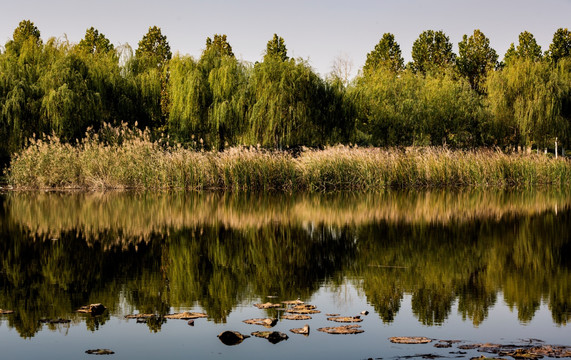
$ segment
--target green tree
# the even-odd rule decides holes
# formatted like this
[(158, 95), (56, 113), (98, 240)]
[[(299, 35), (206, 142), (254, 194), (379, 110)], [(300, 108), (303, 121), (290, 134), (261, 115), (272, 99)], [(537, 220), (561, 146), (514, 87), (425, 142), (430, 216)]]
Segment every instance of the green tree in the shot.
[(546, 55), (553, 63), (557, 63), (561, 59), (565, 57), (569, 57), (571, 54), (571, 32), (566, 28), (559, 28), (554, 34), (552, 42)]
[(155, 26), (149, 28), (148, 32), (144, 36), (139, 42), (135, 54), (137, 58), (141, 60), (144, 64), (146, 66), (154, 68), (162, 68), (172, 56), (169, 43), (166, 36), (161, 34), (161, 29)]
[(42, 44), (40, 36), (40, 32), (38, 28), (29, 20), (22, 20), (14, 31), (13, 34), (13, 39), (9, 41), (6, 45), (6, 51), (15, 53), (19, 54), (21, 48), (23, 43), (29, 41), (33, 43), (38, 46)]
[(390, 33), (384, 33), (379, 43), (375, 46), (374, 50), (367, 54), (367, 58), (363, 70), (366, 72), (372, 71), (380, 67), (386, 67), (396, 72), (400, 71), (404, 69), (404, 60), (403, 60), (399, 44), (395, 40), (394, 35)]
[(455, 59), (455, 55), (452, 51), (452, 45), (443, 31), (439, 31), (427, 30), (420, 34), (419, 38), (413, 43), (412, 54), (412, 71), (423, 73), (441, 70), (454, 64)]
[(82, 52), (90, 54), (105, 54), (113, 51), (114, 47), (106, 37), (93, 27), (86, 30), (85, 37), (79, 42), (78, 47), (80, 50)]
[(510, 46), (504, 57), (504, 61), (506, 65), (510, 64), (514, 58), (527, 59), (534, 61), (540, 61), (542, 58), (542, 52), (541, 48), (537, 43), (533, 35), (529, 31), (525, 31), (519, 34), (519, 42), (516, 48), (513, 43)]
[(483, 83), (488, 72), (496, 67), (498, 56), (495, 50), (491, 48), (489, 39), (477, 28), (470, 37), (464, 35), (462, 41), (458, 43), (459, 49), (459, 53), (456, 62), (457, 67), (459, 72), (468, 79), (472, 88), (476, 90), (481, 90)]
[(211, 51), (216, 52), (218, 56), (226, 56), (235, 57), (231, 46), (227, 40), (227, 37), (224, 33), (223, 35), (215, 34), (213, 40), (209, 37), (207, 37), (206, 42), (206, 52)]
[(284, 39), (276, 34), (274, 34), (272, 40), (268, 41), (264, 58), (269, 57), (275, 57), (283, 61), (288, 61), (287, 50)]

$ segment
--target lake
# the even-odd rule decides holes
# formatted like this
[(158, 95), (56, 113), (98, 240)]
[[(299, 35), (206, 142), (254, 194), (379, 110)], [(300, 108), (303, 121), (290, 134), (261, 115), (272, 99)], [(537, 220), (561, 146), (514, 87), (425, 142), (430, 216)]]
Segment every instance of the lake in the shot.
[[(0, 316), (0, 348), (5, 359), (66, 359), (93, 358), (86, 349), (111, 349), (111, 359), (322, 359), (350, 359), (391, 358), (430, 354), (449, 358), (470, 358), (484, 354), (476, 349), (464, 349), (459, 346), (478, 343), (529, 344), (571, 345), (571, 192), (550, 188), (532, 191), (436, 191), (362, 193), (294, 194), (147, 192), (10, 192), (0, 194), (0, 309), (14, 311)], [(254, 331), (280, 331), (290, 338), (275, 344), (253, 336), (234, 346), (224, 345), (216, 335), (228, 330), (250, 335)], [(286, 320), (287, 305), (261, 310), (253, 305), (298, 299), (318, 309), (308, 320)], [(360, 334), (330, 335), (316, 329), (349, 324), (330, 321), (328, 316), (360, 316)], [(394, 344), (388, 338), (397, 336), (423, 336), (434, 340), (427, 344)], [(189, 327), (186, 320), (166, 319), (164, 315), (185, 311), (205, 313)], [(108, 310), (97, 316), (76, 312), (80, 307), (101, 302)], [(279, 319), (271, 329), (242, 322), (254, 318)], [(448, 348), (433, 347), (440, 340), (461, 340)], [(156, 314), (146, 321), (124, 318), (133, 314)], [(306, 324), (311, 328), (308, 336), (289, 332)]]

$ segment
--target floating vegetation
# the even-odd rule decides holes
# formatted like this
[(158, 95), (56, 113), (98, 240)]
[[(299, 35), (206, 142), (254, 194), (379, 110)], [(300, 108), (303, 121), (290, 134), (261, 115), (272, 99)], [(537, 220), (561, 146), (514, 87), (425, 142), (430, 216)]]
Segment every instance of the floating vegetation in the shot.
[(188, 320), (207, 317), (207, 315), (203, 313), (192, 312), (188, 312), (184, 311), (186, 312), (171, 314), (165, 315), (164, 317), (168, 319), (175, 319)]
[(328, 316), (338, 316), (341, 314), (335, 313), (328, 313), (324, 315)]
[(406, 344), (422, 344), (429, 343), (433, 340), (425, 337), (392, 337), (388, 339), (393, 343)]
[(279, 304), (274, 304), (270, 302), (266, 302), (268, 303), (260, 304), (255, 304), (253, 305), (259, 309), (279, 308), (283, 305)]
[(310, 329), (308, 324), (305, 324), (303, 328), (298, 328), (290, 329), (291, 332), (297, 334), (301, 334), (307, 336), (309, 335), (310, 331)]
[(11, 310), (6, 310), (0, 309), (0, 315), (14, 314), (13, 313), (15, 312)]
[(274, 326), (278, 323), (278, 319), (266, 318), (255, 318), (253, 319), (244, 320), (243, 322), (247, 324), (257, 325), (261, 325), (269, 328)]
[(86, 350), (85, 352), (86, 354), (99, 355), (110, 355), (115, 354), (115, 352), (111, 350), (107, 349), (95, 349), (91, 350)]
[(311, 314), (320, 313), (320, 311), (316, 310), (316, 306), (307, 304), (299, 304), (301, 305), (296, 305), (290, 309), (286, 310), (287, 313), (300, 314)]
[(230, 346), (236, 345), (240, 344), (243, 340), (250, 337), (249, 335), (241, 334), (240, 332), (234, 331), (225, 331), (217, 335), (217, 336), (223, 344)]
[(94, 316), (100, 315), (106, 310), (105, 306), (99, 303), (95, 304), (92, 304), (84, 306), (77, 310), (75, 311), (82, 313), (88, 313)]
[(281, 316), (281, 319), (290, 320), (308, 320), (313, 318), (309, 315), (297, 314), (286, 314)]
[(543, 345), (538, 346), (536, 345), (514, 345), (512, 344), (506, 345), (486, 343), (484, 344), (468, 344), (459, 346), (460, 349), (476, 349), (481, 352), (492, 353), (501, 356), (509, 356), (516, 359), (539, 359), (548, 356), (546, 357), (558, 358), (571, 357), (571, 347), (565, 346)]
[(319, 328), (316, 330), (323, 332), (331, 334), (355, 334), (362, 333), (365, 331), (361, 329), (360, 330), (360, 325), (344, 325), (346, 326), (332, 327), (327, 327)]
[(275, 331), (257, 331), (250, 334), (253, 336), (267, 339), (271, 343), (275, 344), (288, 339), (289, 338), (287, 334), (281, 332)]
[(361, 316), (354, 316), (352, 317), (330, 317), (326, 319), (330, 321), (341, 322), (360, 322), (364, 320), (359, 317)]

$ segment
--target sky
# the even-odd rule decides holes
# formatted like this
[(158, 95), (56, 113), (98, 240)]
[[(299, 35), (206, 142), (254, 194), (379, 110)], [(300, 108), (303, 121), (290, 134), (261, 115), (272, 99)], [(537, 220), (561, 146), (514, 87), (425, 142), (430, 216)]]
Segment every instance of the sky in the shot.
[(0, 44), (6, 44), (21, 20), (30, 19), (39, 29), (43, 39), (65, 37), (75, 44), (84, 36), (87, 28), (94, 26), (116, 46), (127, 43), (134, 49), (151, 26), (158, 26), (167, 37), (173, 52), (198, 58), (205, 46), (205, 39), (216, 34), (226, 34), (236, 56), (242, 60), (253, 62), (261, 60), (267, 43), (275, 33), (284, 38), (290, 57), (303, 58), (323, 77), (329, 73), (336, 57), (352, 61), (354, 74), (364, 65), (367, 55), (387, 31), (394, 34), (406, 62), (410, 61), (412, 44), (424, 30), (443, 30), (450, 39), (456, 52), (464, 34), (472, 34), (475, 29), (480, 29), (490, 40), (491, 45), (502, 58), (511, 43), (517, 43), (519, 33), (525, 30), (530, 31), (544, 51), (548, 49), (557, 28), (571, 28), (571, 0), (344, 0), (166, 0), (151, 1), (141, 0), (0, 0)]

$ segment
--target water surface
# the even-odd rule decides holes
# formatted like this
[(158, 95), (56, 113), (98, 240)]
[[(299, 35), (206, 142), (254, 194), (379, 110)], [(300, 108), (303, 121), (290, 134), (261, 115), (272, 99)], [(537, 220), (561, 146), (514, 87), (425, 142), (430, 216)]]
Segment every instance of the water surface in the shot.
[[(166, 356), (170, 359), (207, 358), (234, 359), (301, 358), (360, 359), (432, 353), (450, 357), (457, 348), (437, 349), (428, 345), (398, 345), (388, 342), (390, 336), (425, 336), (437, 339), (459, 339), (467, 343), (482, 342), (510, 343), (536, 337), (550, 344), (571, 345), (568, 322), (571, 318), (571, 196), (566, 191), (550, 190), (511, 192), (395, 192), (364, 194), (309, 194), (131, 193), (8, 193), (0, 195), (0, 309), (15, 310), (13, 315), (0, 315), (0, 347), (7, 358), (77, 359), (93, 357), (84, 353), (86, 349), (111, 348), (117, 359), (153, 359)], [(246, 334), (266, 328), (241, 322), (247, 318), (281, 317), (283, 310), (258, 310), (252, 304), (299, 299), (323, 311), (307, 321), (280, 320), (272, 330), (288, 333), (289, 339), (276, 345), (255, 337), (229, 348), (215, 337), (224, 330), (236, 330)], [(350, 316), (369, 311), (360, 324), (365, 333), (353, 335), (330, 335), (316, 331), (318, 327), (342, 325), (327, 321), (326, 312)], [(143, 324), (123, 318), (126, 314), (149, 313), (160, 315), (187, 310), (205, 312), (209, 317), (195, 320), (193, 328), (182, 320), (158, 320)], [(109, 310), (98, 318), (75, 312), (80, 306), (102, 302)], [(307, 322), (312, 329), (308, 338), (288, 331)], [(41, 324), (40, 319), (71, 319), (70, 324)], [(481, 354), (467, 351), (466, 358)]]

